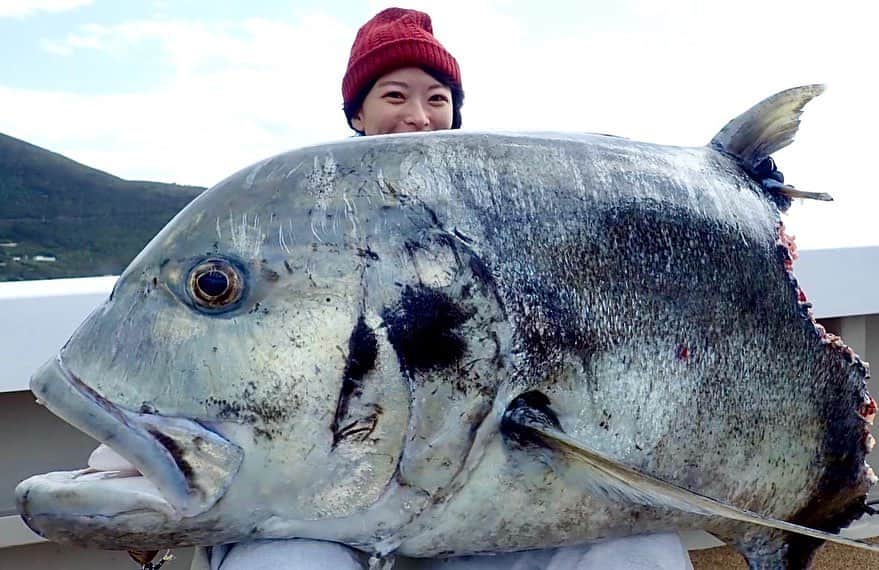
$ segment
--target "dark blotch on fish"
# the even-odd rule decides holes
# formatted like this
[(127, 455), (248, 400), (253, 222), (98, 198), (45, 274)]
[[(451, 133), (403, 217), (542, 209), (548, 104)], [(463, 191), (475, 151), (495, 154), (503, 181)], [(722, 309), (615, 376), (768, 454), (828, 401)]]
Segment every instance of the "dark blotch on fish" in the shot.
[(373, 251), (369, 247), (365, 248), (357, 248), (357, 256), (375, 261), (377, 261), (381, 258)]
[(288, 386), (281, 382), (277, 382), (270, 386), (266, 390), (258, 392), (256, 382), (250, 381), (237, 399), (232, 401), (210, 397), (204, 400), (204, 404), (215, 408), (218, 418), (233, 420), (248, 423), (254, 426), (254, 432), (271, 440), (277, 432), (276, 426), (287, 420), (299, 407), (299, 397), (295, 394), (291, 394)]
[(546, 446), (545, 441), (532, 431), (528, 426), (544, 426), (562, 430), (557, 414), (551, 409), (549, 397), (538, 391), (530, 391), (517, 396), (508, 406), (502, 417), (500, 429), (502, 434), (510, 440), (522, 446)]
[(374, 331), (365, 322), (364, 316), (360, 316), (349, 338), (348, 346), (349, 350), (344, 373), (346, 382), (359, 383), (366, 374), (374, 367), (378, 352), (378, 345)]
[(475, 311), (462, 308), (443, 292), (424, 286), (405, 286), (398, 304), (383, 311), (381, 316), (388, 331), (388, 339), (396, 351), (401, 367), (407, 371), (422, 371), (445, 367), (459, 360), (465, 352), (467, 342), (454, 330), (473, 316)]
[(177, 465), (188, 481), (192, 481), (194, 477), (194, 471), (192, 467), (183, 457), (183, 451), (175, 440), (160, 432), (150, 429), (149, 433), (158, 440), (160, 444), (168, 450)]
[(348, 352), (340, 394), (332, 426), (334, 448), (349, 431), (344, 426), (350, 425), (348, 414), (350, 400), (360, 395), (362, 391), (362, 381), (366, 374), (374, 368), (378, 353), (378, 344), (374, 331), (367, 325), (363, 316), (361, 315), (351, 333), (348, 343)]

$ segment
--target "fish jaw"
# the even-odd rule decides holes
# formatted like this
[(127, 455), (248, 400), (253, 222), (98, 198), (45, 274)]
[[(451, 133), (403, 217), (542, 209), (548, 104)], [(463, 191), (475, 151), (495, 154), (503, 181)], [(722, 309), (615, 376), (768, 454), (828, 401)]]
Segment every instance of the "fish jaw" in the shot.
[[(224, 495), (240, 468), (244, 455), (241, 448), (193, 420), (134, 412), (118, 407), (93, 390), (66, 368), (61, 359), (57, 358), (46, 363), (32, 378), (30, 387), (40, 403), (64, 420), (112, 449), (122, 460), (121, 466), (107, 470), (92, 468), (34, 476), (17, 485), (16, 496), (20, 513), (31, 528), (50, 539), (75, 540), (97, 524), (111, 529), (108, 518), (120, 517), (131, 519), (124, 526), (128, 532), (139, 526), (152, 527), (178, 524), (187, 527), (186, 519), (203, 518)], [(112, 537), (107, 539), (118, 548), (118, 543)]]

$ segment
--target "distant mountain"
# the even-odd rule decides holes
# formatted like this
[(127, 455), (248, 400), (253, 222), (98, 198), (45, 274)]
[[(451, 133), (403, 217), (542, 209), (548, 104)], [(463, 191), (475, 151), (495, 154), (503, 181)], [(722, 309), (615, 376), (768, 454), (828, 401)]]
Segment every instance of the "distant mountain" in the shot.
[(63, 156), (0, 133), (0, 281), (119, 274), (151, 238), (181, 209), (205, 188), (143, 181), (128, 181), (78, 163)]

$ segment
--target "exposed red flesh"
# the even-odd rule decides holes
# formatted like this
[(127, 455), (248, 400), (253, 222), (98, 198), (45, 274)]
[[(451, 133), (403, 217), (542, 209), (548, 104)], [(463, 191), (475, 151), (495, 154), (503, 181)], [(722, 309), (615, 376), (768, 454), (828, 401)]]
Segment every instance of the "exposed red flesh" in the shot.
[[(778, 230), (778, 244), (784, 247), (787, 254), (784, 260), (784, 266), (796, 288), (797, 299), (804, 316), (810, 320), (823, 344), (827, 345), (832, 350), (837, 351), (850, 363), (866, 368), (860, 358), (851, 347), (847, 346), (839, 335), (827, 332), (825, 328), (816, 322), (811, 307), (793, 272), (793, 263), (798, 257), (795, 241), (793, 236), (786, 234), (784, 224), (779, 221)], [(862, 444), (866, 454), (872, 450), (875, 441), (869, 432), (868, 425), (872, 427), (877, 411), (876, 401), (869, 394), (865, 393), (867, 400), (863, 401), (856, 411), (865, 421), (864, 435), (862, 439)], [(865, 463), (865, 476), (872, 484), (876, 479), (871, 468)]]

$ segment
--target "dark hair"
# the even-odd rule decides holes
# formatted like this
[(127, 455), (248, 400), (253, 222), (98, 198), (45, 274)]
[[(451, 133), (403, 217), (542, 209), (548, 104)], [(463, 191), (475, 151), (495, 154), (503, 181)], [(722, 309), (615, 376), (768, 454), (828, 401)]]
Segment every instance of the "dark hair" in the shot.
[[(430, 69), (423, 69), (436, 80), (450, 89), (452, 98), (452, 108), (453, 112), (451, 129), (460, 129), (462, 124), (461, 107), (463, 106), (464, 96), (463, 89), (446, 74)], [(365, 85), (352, 101), (344, 104), (343, 108), (349, 127), (359, 135), (365, 135), (362, 131), (357, 130), (352, 123), (352, 119), (360, 110), (367, 96), (379, 78)]]

